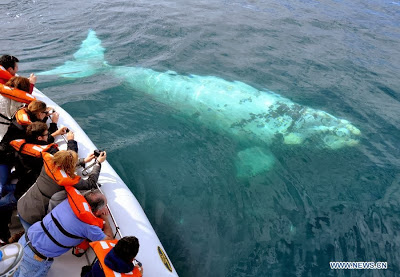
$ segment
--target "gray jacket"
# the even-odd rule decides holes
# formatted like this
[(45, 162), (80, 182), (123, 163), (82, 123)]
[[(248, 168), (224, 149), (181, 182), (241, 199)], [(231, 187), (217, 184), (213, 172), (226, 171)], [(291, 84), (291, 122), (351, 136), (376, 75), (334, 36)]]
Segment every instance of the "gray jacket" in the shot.
[[(33, 224), (38, 221), (42, 220), (47, 213), (49, 201), (53, 194), (60, 191), (64, 190), (64, 187), (59, 185), (52, 179), (48, 176), (43, 166), (39, 176), (35, 183), (31, 186), (27, 192), (18, 200), (17, 207), (18, 213), (21, 218), (30, 224)], [(99, 164), (94, 165), (88, 179), (85, 180), (81, 179), (74, 187), (79, 190), (88, 190), (94, 188), (96, 188), (96, 184), (99, 176), (101, 167), (100, 162)]]

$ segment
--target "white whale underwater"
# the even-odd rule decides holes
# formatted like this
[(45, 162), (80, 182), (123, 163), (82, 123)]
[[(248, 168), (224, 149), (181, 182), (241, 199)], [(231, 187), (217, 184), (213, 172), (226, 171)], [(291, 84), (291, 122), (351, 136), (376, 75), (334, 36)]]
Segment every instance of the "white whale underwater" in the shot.
[(299, 105), (277, 94), (267, 90), (260, 90), (238, 81), (227, 81), (214, 76), (180, 75), (173, 71), (159, 72), (146, 68), (136, 67), (114, 66), (108, 65), (104, 58), (104, 49), (94, 30), (90, 30), (86, 39), (81, 43), (81, 47), (74, 55), (74, 59), (66, 62), (62, 65), (51, 70), (39, 73), (38, 75), (56, 75), (67, 78), (81, 78), (105, 71), (118, 78), (122, 78), (135, 90), (149, 95), (155, 100), (173, 108), (190, 118), (195, 120), (213, 130), (244, 142), (249, 147), (238, 152), (236, 159), (237, 176), (242, 177), (255, 176), (271, 168), (275, 160), (273, 154), (267, 149), (275, 139), (280, 139), (285, 144), (306, 144), (316, 147), (334, 149), (357, 145), (361, 134), (360, 130), (346, 120), (337, 118), (326, 112)]

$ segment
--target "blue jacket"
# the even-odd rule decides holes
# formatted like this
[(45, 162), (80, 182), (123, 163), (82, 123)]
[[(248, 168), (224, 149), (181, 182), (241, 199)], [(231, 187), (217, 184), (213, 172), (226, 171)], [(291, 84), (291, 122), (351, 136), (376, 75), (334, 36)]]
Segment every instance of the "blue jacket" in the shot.
[[(106, 256), (104, 261), (105, 263), (108, 267), (116, 272), (122, 273), (126, 273), (131, 272), (134, 268), (134, 267), (133, 263), (127, 263), (119, 258), (115, 253), (113, 248)], [(105, 275), (100, 265), (99, 261), (97, 261), (93, 266), (90, 272), (89, 272), (84, 276), (87, 277), (105, 277)]]

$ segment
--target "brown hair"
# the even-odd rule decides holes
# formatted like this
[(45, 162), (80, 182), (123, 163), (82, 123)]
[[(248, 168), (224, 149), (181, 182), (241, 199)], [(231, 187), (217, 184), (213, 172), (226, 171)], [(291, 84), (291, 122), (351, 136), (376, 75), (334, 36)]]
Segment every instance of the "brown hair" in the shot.
[(56, 166), (58, 166), (62, 169), (72, 178), (76, 177), (75, 171), (76, 165), (78, 161), (78, 156), (76, 152), (71, 150), (61, 150), (63, 151), (59, 151), (54, 155), (53, 160)]
[(38, 138), (39, 136), (43, 136), (43, 135), (48, 129), (48, 125), (42, 122), (38, 121), (36, 122), (31, 123), (33, 124), (28, 125), (26, 132), (26, 142), (35, 142)]
[(34, 100), (29, 104), (27, 108), (31, 113), (36, 114), (40, 112), (45, 112), (47, 108), (46, 103), (43, 102), (39, 100)]
[(19, 62), (18, 58), (17, 58), (13, 56), (8, 55), (4, 55), (0, 57), (0, 65), (4, 67), (7, 70), (10, 66), (13, 69), (15, 69), (15, 65), (18, 61)]
[(10, 87), (18, 89), (23, 91), (28, 92), (30, 91), (30, 83), (28, 78), (17, 76), (15, 76), (8, 80), (8, 81), (5, 85)]

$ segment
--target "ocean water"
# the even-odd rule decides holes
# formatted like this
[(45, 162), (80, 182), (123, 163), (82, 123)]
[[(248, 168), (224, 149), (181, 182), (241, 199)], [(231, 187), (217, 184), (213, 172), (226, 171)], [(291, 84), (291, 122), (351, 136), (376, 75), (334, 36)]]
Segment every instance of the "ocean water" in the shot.
[[(155, 1), (101, 0), (85, 1), (35, 0), (13, 1), (1, 0), (0, 5), (3, 15), (0, 54), (12, 54), (20, 59), (20, 75), (49, 70), (71, 59), (90, 29), (94, 29), (106, 49), (105, 58), (110, 65), (134, 67), (138, 66), (160, 71), (172, 70), (182, 75), (194, 74), (241, 81), (261, 90), (267, 89), (304, 106), (325, 111), (337, 117), (347, 119), (360, 129), (362, 134), (358, 146), (329, 150), (303, 145), (285, 145), (277, 141), (268, 147), (275, 157), (275, 163), (269, 171), (249, 178), (237, 178), (234, 158), (242, 146), (235, 139), (181, 115), (178, 111), (132, 89), (127, 83), (103, 72), (81, 79), (64, 79), (57, 76), (39, 76), (37, 87), (71, 114), (100, 149), (106, 149), (110, 163), (133, 192), (141, 204), (180, 276), (400, 276), (400, 214), (400, 116), (400, 2), (393, 0), (365, 1), (320, 0), (278, 1), (248, 0)], [(388, 270), (331, 270), (329, 261), (362, 261), (387, 262)]]

